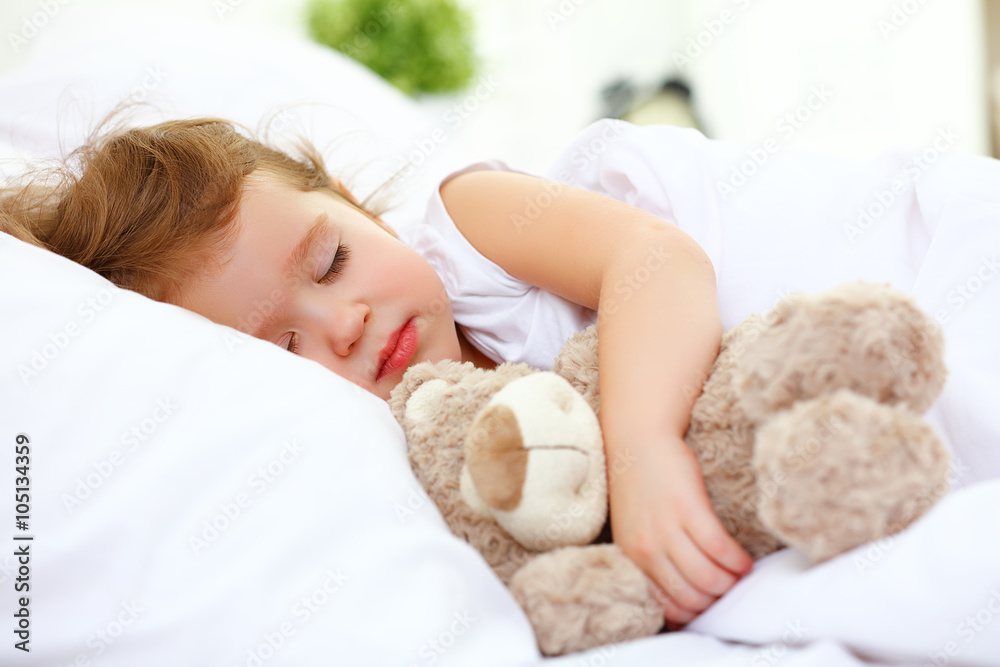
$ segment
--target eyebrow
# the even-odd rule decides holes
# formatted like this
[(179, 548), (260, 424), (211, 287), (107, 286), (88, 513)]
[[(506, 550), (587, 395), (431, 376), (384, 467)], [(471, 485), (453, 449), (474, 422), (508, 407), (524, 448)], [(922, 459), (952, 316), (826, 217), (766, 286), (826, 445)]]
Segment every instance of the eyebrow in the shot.
[(301, 273), (314, 247), (329, 230), (328, 224), (328, 215), (324, 212), (315, 219), (307, 232), (299, 242), (285, 262), (283, 269), (283, 274), (286, 279), (293, 280), (297, 274)]
[[(317, 244), (329, 232), (328, 215), (324, 212), (317, 216), (306, 233), (293, 250), (283, 264), (282, 275), (289, 281), (294, 280), (296, 276), (302, 272), (310, 255)], [(274, 308), (252, 334), (256, 338), (262, 338), (272, 327), (282, 312), (282, 308)]]

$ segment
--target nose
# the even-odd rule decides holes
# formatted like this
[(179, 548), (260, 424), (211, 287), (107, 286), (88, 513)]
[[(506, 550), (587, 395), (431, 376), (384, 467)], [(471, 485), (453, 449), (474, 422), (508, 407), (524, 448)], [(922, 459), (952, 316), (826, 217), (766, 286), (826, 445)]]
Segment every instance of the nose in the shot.
[(326, 336), (331, 349), (339, 356), (346, 357), (352, 352), (355, 344), (362, 336), (371, 313), (370, 309), (364, 302), (337, 300), (328, 305), (328, 310), (324, 325)]

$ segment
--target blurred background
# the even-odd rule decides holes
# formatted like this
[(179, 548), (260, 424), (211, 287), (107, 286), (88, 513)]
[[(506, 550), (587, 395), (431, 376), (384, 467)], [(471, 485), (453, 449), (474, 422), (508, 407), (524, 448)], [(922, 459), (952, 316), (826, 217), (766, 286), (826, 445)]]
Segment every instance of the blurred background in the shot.
[[(958, 136), (952, 150), (989, 155), (996, 153), (996, 73), (1000, 58), (997, 0), (686, 0), (458, 0), (473, 18), (473, 44), (480, 66), (467, 88), (453, 92), (416, 94), (413, 99), (429, 118), (440, 118), (475, 95), (475, 103), (454, 133), (469, 154), (498, 156), (525, 170), (541, 170), (580, 128), (599, 117), (617, 116), (639, 123), (694, 125), (713, 138), (758, 145), (766, 141), (866, 159), (891, 146), (929, 147), (942, 131)], [(186, 20), (239, 26), (288, 39), (309, 40), (305, 0), (4, 0), (0, 13), (0, 77), (62, 50), (75, 31), (90, 39), (107, 28), (109, 41), (123, 27), (89, 20), (96, 16), (153, 10)]]

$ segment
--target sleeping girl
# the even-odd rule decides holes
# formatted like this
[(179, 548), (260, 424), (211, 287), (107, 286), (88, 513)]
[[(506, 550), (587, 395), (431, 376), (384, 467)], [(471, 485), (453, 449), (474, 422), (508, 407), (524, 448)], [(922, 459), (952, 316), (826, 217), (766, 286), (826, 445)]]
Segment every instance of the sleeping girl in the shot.
[(472, 166), (445, 179), (432, 199), (427, 221), (398, 234), (326, 171), (317, 151), (307, 148), (296, 158), (248, 138), (230, 123), (216, 119), (194, 119), (106, 133), (75, 152), (76, 166), (58, 172), (59, 180), (5, 192), (0, 209), (7, 219), (3, 230), (79, 262), (122, 287), (181, 306), (307, 357), (385, 400), (408, 367), (422, 361), (463, 360), (485, 368), (507, 361), (526, 361), (545, 368), (569, 335), (597, 321), (600, 341), (601, 422), (608, 456), (640, 462), (608, 479), (613, 540), (661, 587), (666, 620), (674, 626), (687, 623), (725, 592), (751, 567), (751, 559), (723, 528), (710, 506), (697, 463), (683, 439), (696, 393), (715, 358), (723, 333), (712, 261), (692, 237), (660, 217), (602, 194), (512, 171), (495, 161)]

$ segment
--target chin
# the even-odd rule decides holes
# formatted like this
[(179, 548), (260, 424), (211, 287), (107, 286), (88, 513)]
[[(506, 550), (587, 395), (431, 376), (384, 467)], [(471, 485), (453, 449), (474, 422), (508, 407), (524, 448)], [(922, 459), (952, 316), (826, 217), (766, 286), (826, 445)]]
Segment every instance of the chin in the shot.
[(388, 384), (384, 382), (375, 387), (367, 388), (368, 391), (379, 398), (385, 401), (388, 401), (392, 389), (400, 382), (398, 381)]

